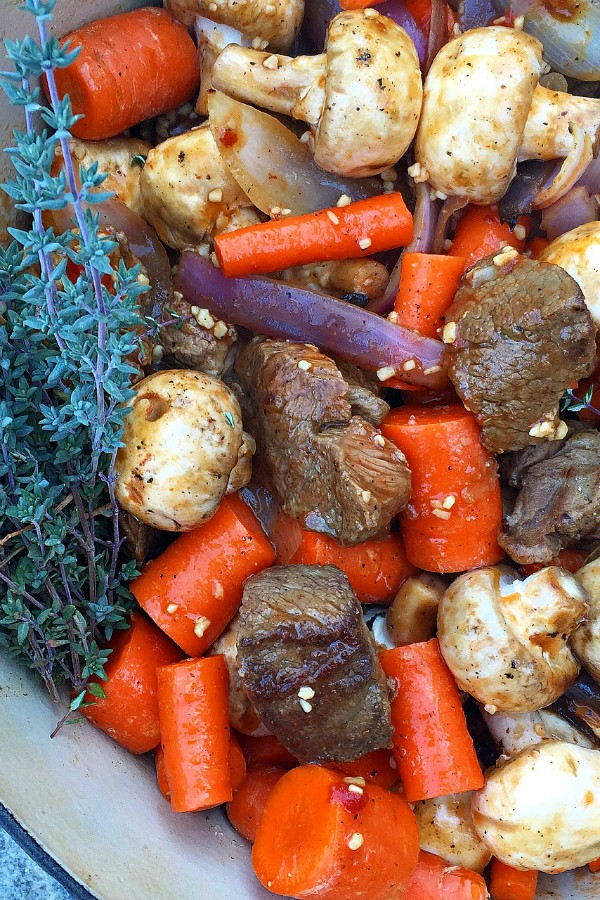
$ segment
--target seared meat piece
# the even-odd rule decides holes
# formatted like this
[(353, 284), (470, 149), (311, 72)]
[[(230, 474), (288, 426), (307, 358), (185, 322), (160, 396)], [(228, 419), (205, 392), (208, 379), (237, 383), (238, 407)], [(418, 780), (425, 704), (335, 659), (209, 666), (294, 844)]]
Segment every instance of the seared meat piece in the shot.
[(242, 682), (262, 721), (301, 762), (352, 761), (375, 749), (390, 746), (392, 731), (386, 681), (370, 634), (362, 617), (361, 607), (344, 574), (334, 566), (291, 565), (272, 568), (250, 578), (244, 586), (238, 635), (238, 657)]
[(356, 369), (346, 380), (335, 363), (311, 345), (256, 338), (244, 349), (236, 361), (235, 370), (247, 399), (243, 405), (247, 427), (256, 439), (258, 460), (263, 469), (262, 476), (285, 510), (309, 529), (332, 535), (347, 546), (365, 541), (382, 531), (406, 504), (410, 493), (410, 473), (403, 453), (381, 436), (371, 422), (379, 423), (388, 406), (368, 391), (366, 380), (362, 386), (357, 383)]
[(226, 661), (229, 677), (228, 701), (230, 722), (233, 728), (244, 734), (255, 736), (261, 736), (269, 733), (262, 723), (259, 716), (247, 695), (240, 677), (237, 641), (240, 622), (240, 617), (237, 615), (208, 651), (206, 655), (223, 655)]
[[(575, 432), (565, 441), (557, 442), (555, 453), (538, 461), (534, 459), (527, 468), (518, 467), (518, 459), (512, 465), (513, 481), (520, 489), (512, 514), (506, 518), (504, 529), (499, 538), (499, 543), (516, 562), (523, 564), (548, 561), (563, 548), (574, 543), (595, 529), (600, 523), (600, 433), (596, 431)], [(521, 454), (512, 454), (515, 458)]]
[(168, 309), (163, 312), (164, 320), (169, 321), (174, 318), (173, 313), (183, 319), (160, 329), (160, 340), (165, 353), (179, 366), (199, 371), (220, 378), (232, 365), (237, 337), (236, 327), (220, 322), (215, 322), (207, 310), (199, 310), (191, 305), (179, 292), (175, 292)]
[(444, 332), (450, 377), (465, 406), (476, 415), (483, 430), (483, 444), (494, 453), (520, 449), (545, 440), (565, 437), (567, 428), (558, 418), (558, 403), (568, 385), (592, 373), (596, 363), (595, 327), (577, 283), (560, 267), (505, 252), (480, 262), (465, 275), (446, 318)]
[(336, 358), (334, 362), (348, 387), (346, 398), (351, 407), (353, 415), (359, 415), (375, 425), (379, 425), (390, 410), (389, 404), (379, 396), (380, 384), (375, 374), (365, 371), (350, 363)]

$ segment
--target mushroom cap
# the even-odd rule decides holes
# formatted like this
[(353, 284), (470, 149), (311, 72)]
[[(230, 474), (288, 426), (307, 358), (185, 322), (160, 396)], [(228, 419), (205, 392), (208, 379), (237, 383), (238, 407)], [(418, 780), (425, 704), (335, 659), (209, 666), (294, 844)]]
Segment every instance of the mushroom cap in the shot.
[(600, 221), (594, 221), (582, 225), (560, 236), (550, 243), (540, 254), (539, 259), (559, 266), (568, 272), (578, 284), (583, 293), (585, 302), (596, 325), (600, 326)]
[(472, 796), (472, 811), (474, 826), (495, 857), (511, 867), (522, 870), (536, 870), (552, 873), (584, 865), (600, 856), (600, 752), (560, 741), (547, 741), (524, 750), (516, 757), (488, 773), (485, 786)]
[[(250, 201), (230, 174), (222, 159), (207, 123), (184, 133), (167, 139), (149, 152), (141, 177), (141, 188), (144, 216), (155, 229), (161, 240), (174, 249), (196, 246), (215, 230), (218, 220), (225, 222), (241, 207), (251, 206)], [(217, 198), (219, 189), (222, 193), (221, 199), (209, 199), (209, 195)]]
[(503, 27), (486, 27), (471, 30), (452, 39), (437, 53), (425, 80), (423, 106), (416, 141), (415, 156), (435, 189), (448, 195), (463, 197), (476, 204), (491, 204), (503, 196), (516, 171), (516, 162), (535, 87), (542, 72), (542, 44), (525, 32)]
[(268, 42), (272, 50), (286, 51), (292, 47), (300, 29), (304, 13), (304, 0), (250, 0), (244, 3), (227, 0), (166, 0), (165, 6), (178, 19), (188, 25), (192, 24), (195, 16), (203, 16), (232, 27), (248, 35), (252, 38), (257, 37)]
[(491, 853), (474, 828), (471, 811), (471, 791), (416, 802), (414, 810), (419, 830), (419, 843), (422, 850), (438, 855), (451, 865), (460, 866), (481, 873), (490, 860)]
[(226, 493), (230, 490), (229, 481), (238, 466), (244, 467), (249, 481), (249, 466), (244, 458), (252, 449), (243, 439), (241, 410), (235, 396), (220, 380), (199, 372), (184, 370), (164, 370), (147, 377), (136, 386), (130, 410), (124, 420), (123, 446), (118, 453), (116, 463), (117, 472), (116, 497), (121, 507), (141, 521), (165, 531), (186, 531), (194, 529), (212, 517)]
[(322, 169), (353, 177), (362, 177), (378, 174), (395, 163), (407, 150), (416, 132), (422, 101), (422, 86), (418, 55), (413, 42), (405, 31), (389, 18), (369, 9), (343, 12), (333, 19), (327, 31), (325, 99), (315, 136), (314, 160)]
[(444, 594), (438, 612), (438, 635), (441, 651), (459, 686), (487, 706), (489, 711), (525, 712), (542, 708), (560, 697), (577, 676), (579, 667), (567, 643), (567, 638), (586, 613), (585, 592), (575, 577), (557, 567), (548, 567), (519, 582), (512, 569), (498, 566), (480, 569), (465, 574), (456, 579)]
[(577, 573), (578, 577), (588, 594), (589, 610), (587, 621), (576, 629), (571, 637), (571, 645), (576, 655), (584, 667), (600, 685), (600, 559), (596, 559), (589, 562)]

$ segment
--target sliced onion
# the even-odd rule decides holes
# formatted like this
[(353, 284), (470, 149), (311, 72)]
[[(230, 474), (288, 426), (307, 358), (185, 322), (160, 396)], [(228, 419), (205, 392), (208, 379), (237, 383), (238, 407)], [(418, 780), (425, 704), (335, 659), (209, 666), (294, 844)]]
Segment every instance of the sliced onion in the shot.
[(599, 156), (592, 160), (583, 174), (578, 183), (579, 184), (588, 186), (593, 193), (600, 193), (600, 156)]
[(449, 197), (443, 203), (437, 218), (436, 226), (433, 241), (432, 252), (437, 254), (442, 253), (445, 249), (445, 243), (447, 239), (450, 224), (454, 215), (468, 205), (468, 199), (460, 197)]
[(215, 22), (207, 18), (199, 16), (194, 19), (194, 28), (200, 63), (200, 89), (195, 108), (196, 112), (204, 115), (208, 115), (208, 102), (209, 92), (212, 87), (212, 73), (215, 61), (220, 52), (227, 46), (231, 44), (244, 47), (251, 47), (252, 39), (238, 30), (222, 23)]
[[(544, 49), (544, 57), (553, 69), (569, 77), (585, 81), (600, 81), (600, 3), (596, 0), (563, 0), (556, 10), (552, 9), (553, 4), (530, 0), (525, 5), (523, 0), (494, 0), (497, 9), (504, 14), (524, 15), (524, 29), (542, 42)], [(566, 14), (561, 14), (562, 9)]]
[(554, 203), (568, 192), (581, 178), (593, 159), (593, 151), (591, 137), (581, 126), (571, 123), (570, 127), (574, 141), (573, 149), (564, 160), (558, 173), (549, 186), (541, 189), (534, 198), (534, 208), (542, 209)]
[(521, 215), (529, 214), (533, 210), (535, 198), (542, 189), (551, 185), (559, 171), (561, 163), (556, 161), (528, 160), (518, 165), (517, 173), (511, 182), (499, 205), (500, 218), (504, 222), (514, 222)]
[(421, 66), (424, 66), (427, 56), (427, 38), (423, 31), (405, 4), (400, 0), (386, 0), (386, 2), (382, 3), (377, 6), (378, 11), (392, 20), (407, 32), (414, 44), (418, 54)]
[(496, 10), (493, 0), (459, 0), (458, 7), (458, 20), (461, 31), (464, 31), (479, 27), (486, 27), (496, 16)]
[(253, 481), (239, 491), (240, 497), (250, 508), (258, 520), (263, 530), (275, 549), (278, 563), (284, 565), (288, 563), (300, 546), (302, 539), (302, 530), (300, 524), (292, 517), (283, 511), (278, 501), (266, 488)]
[[(368, 371), (388, 369), (401, 374), (406, 381), (428, 387), (439, 387), (448, 382), (443, 362), (444, 347), (441, 342), (423, 337), (366, 310), (333, 297), (266, 278), (227, 278), (207, 260), (192, 251), (183, 251), (174, 286), (187, 299), (200, 308), (207, 308), (217, 318), (274, 338), (294, 340), (316, 344), (323, 352), (331, 353)], [(411, 359), (416, 367), (405, 373), (402, 366)]]
[(233, 176), (255, 206), (268, 215), (274, 207), (287, 208), (295, 216), (335, 206), (341, 195), (345, 194), (355, 201), (373, 196), (381, 191), (381, 183), (372, 178), (348, 179), (321, 170), (315, 163), (307, 146), (273, 116), (238, 101), (220, 92), (213, 92), (209, 99), (209, 119), (211, 130), (223, 159)]
[(541, 222), (541, 229), (546, 232), (548, 239), (552, 241), (557, 237), (570, 231), (584, 224), (597, 220), (599, 211), (598, 201), (590, 189), (583, 185), (578, 185), (557, 201), (543, 210)]
[(426, 75), (434, 59), (446, 41), (446, 5), (444, 0), (431, 0), (431, 14), (426, 56), (423, 70)]

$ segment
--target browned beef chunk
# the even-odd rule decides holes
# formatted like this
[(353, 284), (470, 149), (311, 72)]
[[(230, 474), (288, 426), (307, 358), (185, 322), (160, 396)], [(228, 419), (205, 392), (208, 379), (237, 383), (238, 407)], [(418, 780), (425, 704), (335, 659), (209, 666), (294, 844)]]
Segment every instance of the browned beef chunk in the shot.
[(487, 448), (495, 452), (517, 450), (566, 433), (566, 426), (558, 419), (558, 403), (569, 385), (592, 373), (596, 363), (595, 328), (577, 283), (560, 267), (522, 257), (513, 258), (502, 265), (494, 265), (492, 257), (486, 257), (465, 275), (446, 318), (444, 338), (448, 343), (447, 354), (450, 378), (463, 402), (477, 417), (482, 427), (482, 439)]
[[(226, 333), (216, 336), (214, 326), (209, 329), (200, 324), (192, 312), (193, 308), (199, 318), (202, 314), (176, 291), (167, 309), (162, 312), (166, 322), (175, 319), (175, 323), (161, 328), (160, 339), (164, 352), (175, 364), (220, 378), (231, 367), (236, 347), (237, 331), (234, 326), (227, 326)], [(217, 335), (223, 330), (217, 326)]]
[(240, 612), (238, 651), (241, 678), (249, 696), (264, 723), (301, 762), (325, 762), (355, 759), (374, 749), (390, 746), (392, 731), (386, 681), (370, 634), (363, 620), (360, 605), (344, 573), (333, 566), (294, 565), (270, 568), (246, 581)]
[(223, 655), (227, 664), (229, 679), (228, 701), (230, 722), (233, 728), (244, 734), (255, 736), (261, 736), (269, 733), (267, 728), (263, 725), (246, 692), (240, 677), (237, 642), (240, 623), (239, 615), (237, 615), (208, 651), (208, 655)]
[(257, 441), (257, 469), (285, 510), (309, 529), (330, 534), (345, 544), (357, 544), (380, 533), (406, 504), (410, 493), (410, 473), (404, 455), (378, 432), (372, 423), (381, 421), (388, 408), (367, 386), (367, 382), (359, 383), (357, 373), (344, 377), (335, 363), (311, 345), (256, 338), (242, 352), (234, 366), (246, 399), (243, 403), (245, 425)]
[[(515, 561), (522, 564), (548, 561), (560, 551), (596, 529), (600, 524), (600, 433), (596, 431), (576, 432), (565, 440), (543, 446), (555, 449), (553, 454), (536, 459), (537, 448), (510, 455), (504, 465), (509, 467), (513, 485), (520, 488), (512, 515), (508, 516), (499, 539), (500, 544)], [(518, 460), (522, 454), (526, 460)]]

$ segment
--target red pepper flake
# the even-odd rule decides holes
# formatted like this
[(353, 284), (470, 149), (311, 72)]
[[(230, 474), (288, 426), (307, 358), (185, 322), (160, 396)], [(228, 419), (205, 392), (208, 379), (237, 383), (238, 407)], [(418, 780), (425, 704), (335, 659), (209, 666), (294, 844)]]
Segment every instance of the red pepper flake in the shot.
[(331, 789), (330, 802), (341, 805), (349, 814), (353, 815), (361, 811), (366, 805), (368, 801), (367, 790), (363, 789), (362, 793), (357, 793), (349, 790), (350, 785), (342, 782), (338, 784), (334, 784)]

